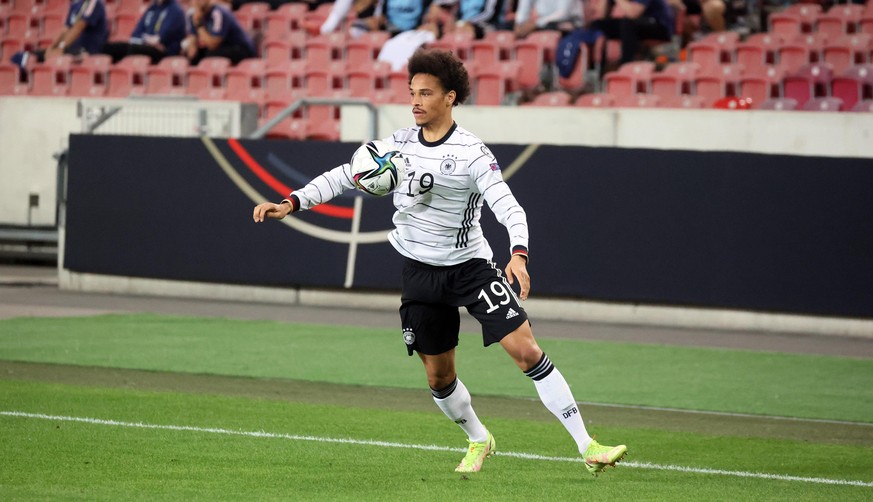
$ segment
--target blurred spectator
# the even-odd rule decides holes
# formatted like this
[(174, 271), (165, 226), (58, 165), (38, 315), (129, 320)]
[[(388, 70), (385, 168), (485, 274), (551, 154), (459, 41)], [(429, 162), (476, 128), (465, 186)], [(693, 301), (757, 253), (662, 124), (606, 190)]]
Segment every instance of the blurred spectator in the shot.
[[(715, 32), (724, 31), (726, 22), (725, 17), (726, 5), (725, 0), (681, 0), (685, 7), (686, 17), (686, 24), (692, 19), (701, 17), (710, 31)], [(701, 29), (698, 25), (697, 30)]]
[(181, 43), (185, 38), (186, 34), (185, 14), (176, 0), (154, 0), (140, 18), (132, 33), (129, 42), (111, 42), (104, 45), (103, 52), (111, 56), (114, 63), (131, 54), (139, 54), (151, 57), (152, 63), (156, 63), (166, 56), (180, 55)]
[(654, 40), (669, 42), (672, 38), (675, 26), (673, 10), (666, 0), (610, 0), (607, 5), (604, 18), (596, 20), (591, 23), (591, 28), (602, 32), (607, 39), (621, 40), (621, 50), (620, 65), (637, 59), (642, 40)]
[(505, 21), (507, 2), (503, 0), (437, 0), (431, 6), (425, 20), (425, 28), (434, 31), (439, 38), (442, 34), (456, 31), (465, 33), (476, 39), (482, 39), (487, 32), (494, 30)]
[(517, 37), (522, 38), (536, 30), (559, 30), (566, 33), (583, 25), (583, 5), (581, 0), (519, 0), (514, 19), (515, 26), (514, 30)]
[(71, 4), (66, 17), (65, 28), (56, 38), (48, 48), (30, 52), (24, 51), (16, 53), (11, 58), (12, 62), (24, 68), (30, 58), (36, 58), (37, 61), (42, 62), (48, 57), (63, 54), (79, 55), (83, 53), (92, 54), (100, 53), (108, 37), (109, 32), (105, 9), (104, 0), (74, 0)]
[(224, 57), (230, 59), (233, 65), (244, 59), (257, 56), (252, 39), (235, 18), (229, 8), (217, 0), (192, 0), (187, 20), (187, 37), (182, 43), (182, 49), (192, 64), (196, 65), (202, 59), (206, 57)]
[(430, 0), (378, 0), (372, 16), (360, 19), (353, 24), (353, 29), (368, 31), (375, 31), (384, 30), (388, 31), (393, 35), (408, 31), (415, 30), (421, 25), (424, 17), (430, 5)]
[(340, 27), (342, 22), (352, 10), (356, 13), (356, 17), (360, 19), (372, 17), (377, 0), (336, 0), (328, 16), (320, 26), (318, 32), (321, 34), (333, 33)]

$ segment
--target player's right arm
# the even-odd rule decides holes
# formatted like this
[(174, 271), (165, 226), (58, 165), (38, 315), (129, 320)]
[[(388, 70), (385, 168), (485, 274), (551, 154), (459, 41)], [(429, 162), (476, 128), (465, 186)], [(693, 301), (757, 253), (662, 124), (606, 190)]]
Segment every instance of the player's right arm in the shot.
[(293, 203), (289, 198), (279, 203), (265, 202), (258, 205), (254, 208), (253, 215), (254, 222), (262, 222), (266, 219), (282, 219), (293, 211)]
[(301, 189), (297, 190), (286, 199), (279, 203), (264, 202), (254, 208), (253, 218), (255, 222), (261, 222), (267, 219), (281, 219), (293, 212), (307, 210), (319, 204), (325, 203), (344, 192), (355, 187), (351, 177), (350, 167), (347, 163), (337, 167), (318, 176)]

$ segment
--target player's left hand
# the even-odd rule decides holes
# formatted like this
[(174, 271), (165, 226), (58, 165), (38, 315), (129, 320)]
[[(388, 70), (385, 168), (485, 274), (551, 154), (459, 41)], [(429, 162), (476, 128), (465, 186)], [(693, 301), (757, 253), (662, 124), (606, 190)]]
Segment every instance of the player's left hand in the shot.
[(513, 255), (506, 267), (505, 271), (509, 284), (514, 284), (517, 278), (519, 285), (519, 296), (521, 300), (526, 300), (528, 296), (530, 288), (530, 278), (526, 268), (526, 259), (520, 255)]

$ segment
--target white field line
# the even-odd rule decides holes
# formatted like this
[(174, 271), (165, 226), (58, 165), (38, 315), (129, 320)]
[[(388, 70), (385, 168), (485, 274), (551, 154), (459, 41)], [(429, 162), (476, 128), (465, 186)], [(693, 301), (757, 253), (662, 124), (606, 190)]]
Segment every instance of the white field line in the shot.
[[(336, 438), (255, 431), (243, 431), (218, 428), (172, 425), (149, 424), (140, 422), (129, 422), (83, 417), (60, 416), (16, 411), (0, 411), (0, 416), (82, 423), (98, 425), (159, 430), (179, 431), (262, 438), (372, 446), (391, 448), (402, 448), (419, 450), (464, 453), (466, 449), (431, 445), (423, 445), (371, 440), (364, 440), (348, 438)], [(718, 475), (781, 481), (864, 487), (873, 488), (873, 482), (812, 477), (808, 477), (691, 467), (655, 464), (643, 462), (621, 461), (622, 467), (711, 475)], [(557, 457), (517, 452), (503, 452), (497, 451), (496, 455), (528, 460), (556, 462), (582, 462), (580, 457)]]

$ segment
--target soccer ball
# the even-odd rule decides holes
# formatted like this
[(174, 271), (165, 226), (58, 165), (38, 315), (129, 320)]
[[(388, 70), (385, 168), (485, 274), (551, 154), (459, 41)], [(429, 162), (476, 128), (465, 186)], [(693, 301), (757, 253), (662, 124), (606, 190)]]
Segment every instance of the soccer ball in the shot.
[(353, 155), (351, 162), (351, 172), (353, 181), (358, 189), (375, 196), (383, 196), (393, 191), (403, 177), (404, 167), (404, 162), (401, 154), (393, 145), (379, 140), (373, 140), (359, 147)]

